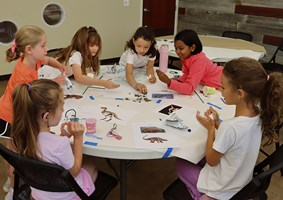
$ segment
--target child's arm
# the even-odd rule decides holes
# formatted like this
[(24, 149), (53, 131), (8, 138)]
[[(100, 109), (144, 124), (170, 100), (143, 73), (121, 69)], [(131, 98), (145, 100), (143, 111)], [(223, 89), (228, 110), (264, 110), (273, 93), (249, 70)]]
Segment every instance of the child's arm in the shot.
[(147, 65), (146, 72), (146, 73), (149, 78), (149, 82), (151, 83), (155, 83), (156, 81), (156, 79), (154, 71), (154, 60), (149, 60)]
[(68, 122), (67, 125), (67, 129), (70, 134), (74, 137), (73, 145), (74, 163), (72, 167), (69, 170), (73, 177), (76, 177), (79, 173), (82, 165), (83, 151), (83, 135), (85, 128), (83, 124), (76, 122)]
[(80, 83), (88, 85), (93, 85), (102, 86), (109, 89), (113, 89), (118, 87), (121, 85), (117, 84), (116, 84), (109, 80), (100, 80), (96, 78), (92, 78), (88, 76), (83, 74), (81, 68), (81, 66), (77, 64), (73, 64), (72, 67), (75, 80)]
[(219, 163), (220, 159), (223, 155), (223, 154), (215, 150), (214, 151), (213, 145), (215, 138), (215, 126), (214, 121), (207, 113), (206, 111), (205, 116), (201, 116), (199, 110), (196, 115), (197, 120), (208, 130), (208, 136), (206, 144), (206, 162), (211, 166), (215, 166)]
[(54, 58), (46, 56), (45, 56), (44, 60), (44, 64), (46, 64), (50, 66), (58, 69), (62, 72), (66, 72), (64, 73), (69, 74), (69, 69), (68, 67), (63, 65), (58, 61)]
[(133, 65), (128, 63), (126, 65), (126, 78), (129, 84), (130, 85), (135, 89), (139, 91), (144, 94), (147, 93), (147, 89), (145, 85), (137, 82), (136, 81), (134, 78), (133, 73)]

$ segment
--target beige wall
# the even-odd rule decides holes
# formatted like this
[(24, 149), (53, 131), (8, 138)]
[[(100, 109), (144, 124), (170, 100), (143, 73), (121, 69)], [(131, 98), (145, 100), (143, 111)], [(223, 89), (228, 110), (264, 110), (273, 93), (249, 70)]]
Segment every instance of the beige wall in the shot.
[[(142, 23), (142, 0), (130, 0), (130, 7), (123, 7), (123, 0), (91, 0), (75, 1), (57, 0), (53, 1), (39, 0), (34, 1), (30, 0), (14, 0), (12, 1), (2, 1), (0, 9), (0, 22), (7, 20), (13, 21), (18, 27), (28, 24), (31, 24), (39, 26), (45, 30), (47, 35), (47, 45), (49, 49), (67, 46), (70, 42), (72, 37), (78, 28), (82, 26), (94, 26), (100, 34), (102, 41), (102, 52), (101, 59), (119, 57), (123, 51), (125, 43)], [(63, 7), (65, 14), (65, 19), (59, 26), (51, 27), (43, 21), (42, 14), (44, 7), (50, 3), (57, 3)], [(9, 63), (5, 61), (5, 50), (11, 46), (11, 44), (4, 44), (0, 43), (0, 76), (12, 73), (15, 62)]]

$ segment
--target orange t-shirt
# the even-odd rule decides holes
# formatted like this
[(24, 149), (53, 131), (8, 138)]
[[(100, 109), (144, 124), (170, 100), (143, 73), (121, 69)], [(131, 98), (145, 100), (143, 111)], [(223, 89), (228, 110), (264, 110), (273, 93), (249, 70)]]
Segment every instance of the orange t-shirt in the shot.
[(38, 61), (36, 64), (36, 69), (33, 69), (22, 62), (23, 61), (23, 57), (22, 57), (18, 59), (15, 67), (9, 80), (4, 93), (3, 95), (0, 99), (0, 118), (10, 123), (11, 125), (13, 116), (12, 103), (12, 94), (14, 89), (17, 85), (26, 83), (26, 84), (34, 80), (38, 80), (38, 69), (45, 63), (42, 61)]

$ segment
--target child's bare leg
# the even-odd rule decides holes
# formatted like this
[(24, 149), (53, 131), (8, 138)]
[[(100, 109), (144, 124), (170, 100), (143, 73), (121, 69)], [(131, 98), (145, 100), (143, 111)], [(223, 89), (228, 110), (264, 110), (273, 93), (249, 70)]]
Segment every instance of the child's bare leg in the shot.
[(98, 175), (98, 171), (95, 165), (95, 157), (87, 155), (83, 155), (83, 157), (82, 168), (83, 168), (89, 173), (92, 178), (92, 179), (94, 183)]

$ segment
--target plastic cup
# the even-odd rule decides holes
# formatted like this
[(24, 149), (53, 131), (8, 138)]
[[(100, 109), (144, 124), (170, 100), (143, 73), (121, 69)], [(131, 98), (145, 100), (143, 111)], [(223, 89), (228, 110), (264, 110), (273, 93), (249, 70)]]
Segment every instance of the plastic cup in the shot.
[(92, 118), (87, 118), (86, 121), (86, 130), (87, 128), (86, 132), (89, 134), (95, 134), (96, 132), (96, 119)]
[(203, 88), (203, 92), (205, 96), (211, 95), (215, 94), (216, 90), (216, 88), (207, 86), (204, 86)]

